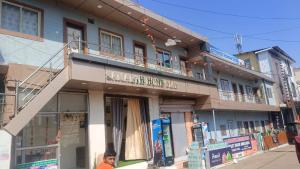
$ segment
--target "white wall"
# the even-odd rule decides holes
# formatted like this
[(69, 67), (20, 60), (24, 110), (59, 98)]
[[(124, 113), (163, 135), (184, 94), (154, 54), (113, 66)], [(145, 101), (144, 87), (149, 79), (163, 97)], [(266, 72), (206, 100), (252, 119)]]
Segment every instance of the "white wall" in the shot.
[(106, 146), (105, 133), (104, 102), (104, 98), (103, 91), (97, 90), (90, 90), (88, 91), (89, 95), (89, 114), (88, 127), (89, 147), (89, 168), (92, 169), (94, 164), (95, 159), (97, 159), (99, 155), (103, 155), (105, 151)]

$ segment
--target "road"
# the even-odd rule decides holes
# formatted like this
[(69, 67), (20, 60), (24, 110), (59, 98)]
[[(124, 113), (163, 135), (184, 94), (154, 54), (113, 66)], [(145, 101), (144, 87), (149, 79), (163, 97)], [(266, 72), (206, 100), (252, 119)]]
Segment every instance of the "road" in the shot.
[(295, 146), (291, 145), (284, 147), (274, 150), (263, 153), (240, 161), (236, 164), (232, 164), (221, 168), (222, 169), (300, 169), (300, 165), (298, 162), (297, 157), (295, 151)]

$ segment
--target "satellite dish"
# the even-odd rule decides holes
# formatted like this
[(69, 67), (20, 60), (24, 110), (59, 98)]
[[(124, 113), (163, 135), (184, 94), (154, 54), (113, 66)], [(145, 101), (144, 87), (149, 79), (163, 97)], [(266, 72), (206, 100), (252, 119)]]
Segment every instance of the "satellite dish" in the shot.
[(175, 39), (168, 39), (166, 43), (165, 42), (165, 46), (169, 47), (170, 46), (175, 46), (176, 44), (181, 42), (181, 40)]

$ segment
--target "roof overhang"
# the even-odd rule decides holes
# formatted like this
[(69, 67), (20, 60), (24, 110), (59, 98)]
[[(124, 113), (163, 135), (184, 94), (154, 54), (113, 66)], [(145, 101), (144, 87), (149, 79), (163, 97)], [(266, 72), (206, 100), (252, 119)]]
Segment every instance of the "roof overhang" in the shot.
[[(127, 0), (55, 0), (56, 4), (61, 5), (59, 6), (74, 8), (72, 9), (83, 11), (97, 17), (105, 19), (118, 23), (126, 28), (129, 28), (142, 33), (149, 34), (153, 35), (154, 37), (162, 40), (166, 40), (170, 38), (175, 38), (181, 40), (182, 42), (177, 44), (184, 47), (198, 44), (202, 42), (206, 42), (207, 38), (192, 31), (174, 22), (151, 11), (131, 1)], [(50, 0), (43, 0), (48, 2)]]

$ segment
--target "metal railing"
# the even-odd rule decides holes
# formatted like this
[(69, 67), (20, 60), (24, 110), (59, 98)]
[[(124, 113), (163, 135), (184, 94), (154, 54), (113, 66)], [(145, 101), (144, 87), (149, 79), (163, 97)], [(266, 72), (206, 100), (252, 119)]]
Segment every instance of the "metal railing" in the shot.
[(266, 104), (265, 99), (254, 95), (244, 94), (239, 93), (235, 93), (231, 91), (227, 91), (219, 90), (219, 95), (221, 100), (230, 101), (242, 102), (249, 103)]
[(77, 41), (70, 41), (60, 49), (51, 57), (43, 64), (39, 67), (24, 80), (16, 84), (16, 101), (15, 112), (17, 113), (21, 110), (38, 94), (65, 68), (66, 62), (66, 58), (68, 58), (68, 55), (72, 53), (80, 53), (86, 55), (96, 56), (100, 58), (129, 64), (141, 67), (169, 73), (187, 76), (188, 74), (187, 72), (183, 72), (180, 70), (179, 61), (177, 65), (172, 64), (178, 58), (171, 56), (169, 60), (161, 60), (161, 58), (154, 58), (137, 55), (132, 52), (115, 49), (108, 47), (104, 45), (94, 43), (90, 43), (83, 41), (79, 40)]
[(65, 54), (68, 47), (71, 42), (65, 45), (60, 49), (51, 57), (39, 67), (34, 71), (24, 80), (16, 84), (16, 99), (15, 112), (17, 113), (21, 110), (39, 93), (65, 68)]
[(15, 154), (16, 152), (15, 160), (17, 161), (15, 161), (17, 168), (25, 164), (26, 164), (39, 161), (50, 160), (59, 160), (59, 146), (58, 144), (54, 144), (52, 145), (40, 146), (28, 147), (16, 148)]
[[(7, 123), (10, 116), (14, 114), (14, 111), (15, 99), (16, 101), (15, 96), (16, 98), (15, 94), (12, 94), (0, 93), (0, 130), (3, 126), (4, 128), (5, 123)], [(4, 117), (5, 115), (6, 117), (6, 118)]]

